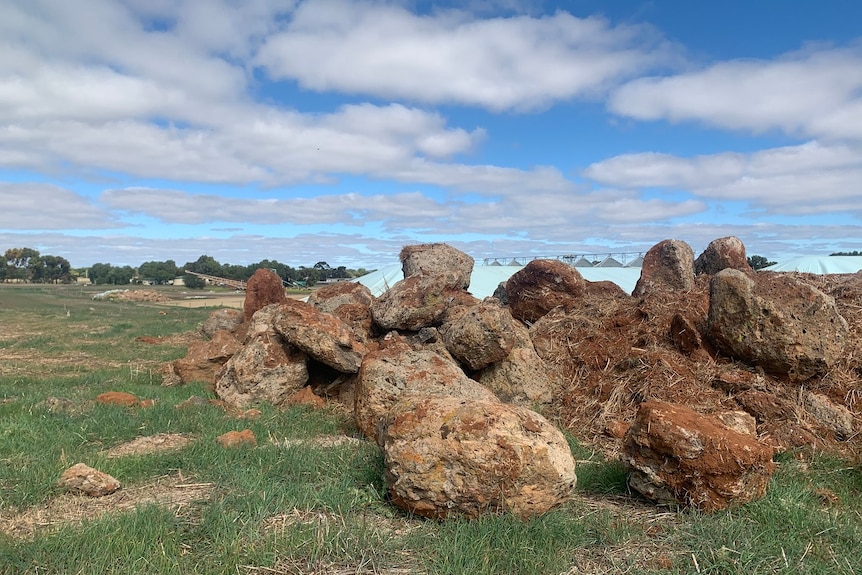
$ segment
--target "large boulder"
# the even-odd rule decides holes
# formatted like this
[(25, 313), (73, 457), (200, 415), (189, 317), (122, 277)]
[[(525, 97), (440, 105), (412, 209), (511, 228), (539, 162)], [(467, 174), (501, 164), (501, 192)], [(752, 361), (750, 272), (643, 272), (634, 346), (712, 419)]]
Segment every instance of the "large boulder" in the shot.
[(273, 330), (284, 337), (287, 343), (306, 353), (312, 358), (342, 373), (357, 373), (363, 358), (367, 351), (366, 346), (358, 340), (351, 328), (336, 316), (321, 312), (307, 303), (295, 300), (289, 300), (279, 306), (272, 319)]
[(692, 249), (685, 241), (669, 239), (658, 243), (646, 253), (642, 265), (641, 274), (633, 292), (634, 297), (641, 297), (656, 291), (671, 290), (677, 291), (691, 289), (694, 285), (694, 258)]
[(493, 391), (501, 401), (529, 407), (550, 403), (558, 386), (558, 377), (556, 371), (543, 360), (537, 353), (530, 337), (529, 330), (519, 322), (515, 321), (512, 326), (515, 337), (515, 343), (510, 353), (502, 360), (488, 366), (479, 372), (477, 380)]
[(245, 344), (224, 366), (216, 382), (215, 391), (218, 397), (233, 407), (246, 408), (253, 404), (266, 403), (281, 405), (295, 392), (304, 386), (308, 380), (307, 357), (303, 352), (286, 343), (281, 336), (273, 331), (252, 334)]
[(494, 298), (489, 298), (478, 305), (466, 307), (455, 318), (443, 324), (439, 330), (448, 351), (457, 359), (471, 370), (475, 371), (506, 358), (512, 350), (515, 341), (513, 319), (508, 309), (504, 308)]
[(444, 518), (453, 514), (473, 518), (485, 513), (509, 512), (523, 519), (535, 517), (568, 500), (576, 483), (575, 463), (564, 435), (540, 415), (522, 407), (485, 400), (472, 400), (454, 397), (414, 397), (396, 404), (381, 427), (380, 442), (383, 448), (387, 483), (392, 502), (409, 512), (432, 518)]
[(802, 381), (825, 372), (842, 358), (849, 335), (848, 325), (837, 309), (834, 299), (809, 284), (790, 276), (768, 273), (747, 274), (737, 270), (726, 269), (713, 276), (710, 285), (710, 300), (707, 327), (708, 338), (720, 352), (755, 366), (759, 366), (771, 374), (788, 377), (792, 380)]
[(465, 289), (469, 288), (474, 262), (472, 257), (444, 243), (432, 243), (405, 246), (402, 250), (399, 257), (402, 264), (402, 270), (405, 278), (418, 274), (423, 274), (434, 277), (442, 278), (444, 287), (456, 289)]
[(622, 460), (630, 469), (629, 486), (649, 499), (662, 503), (670, 503), (693, 507), (710, 512), (749, 502), (764, 496), (774, 468), (772, 447), (759, 442), (754, 436), (731, 429), (716, 417), (699, 414), (687, 406), (652, 401), (640, 404), (635, 420), (624, 438)]
[(373, 332), (373, 322), (371, 308), (374, 298), (369, 288), (357, 282), (344, 281), (329, 285), (315, 291), (308, 297), (308, 303), (322, 312), (332, 314), (348, 324), (361, 341), (366, 342), (372, 338)]
[(458, 365), (427, 349), (414, 350), (406, 343), (394, 342), (379, 350), (369, 353), (365, 358), (360, 369), (355, 389), (355, 416), (357, 427), (368, 438), (377, 438), (378, 425), (395, 403), (406, 395), (431, 396), (450, 396), (491, 401), (497, 401), (496, 396), (484, 386), (466, 376)]
[(222, 330), (231, 333), (236, 333), (244, 321), (243, 312), (237, 309), (229, 308), (220, 308), (210, 313), (209, 317), (204, 321), (200, 329), (201, 334), (207, 338), (212, 338), (216, 332)]
[(241, 343), (232, 333), (225, 330), (217, 330), (211, 334), (211, 339), (203, 340), (196, 340), (190, 343), (185, 357), (173, 361), (168, 364), (165, 385), (174, 385), (198, 382), (212, 385), (226, 362), (241, 348)]
[(578, 306), (585, 291), (585, 280), (575, 268), (557, 260), (533, 260), (520, 270), (511, 276), (506, 283), (506, 292), (511, 312), (514, 318), (531, 323), (536, 321), (554, 308), (571, 309)]
[(440, 324), (449, 307), (465, 292), (459, 288), (451, 288), (447, 279), (442, 276), (432, 276), (421, 272), (398, 282), (383, 294), (374, 300), (371, 310), (374, 323), (384, 330), (397, 329), (415, 331)]
[(246, 290), (246, 294), (243, 307), (243, 315), (245, 320), (249, 320), (259, 310), (267, 305), (284, 302), (287, 299), (281, 278), (270, 270), (261, 268), (255, 271), (247, 283)]
[(694, 270), (696, 275), (706, 274), (713, 275), (727, 268), (743, 271), (753, 271), (747, 259), (745, 246), (739, 238), (732, 236), (714, 239), (694, 262)]

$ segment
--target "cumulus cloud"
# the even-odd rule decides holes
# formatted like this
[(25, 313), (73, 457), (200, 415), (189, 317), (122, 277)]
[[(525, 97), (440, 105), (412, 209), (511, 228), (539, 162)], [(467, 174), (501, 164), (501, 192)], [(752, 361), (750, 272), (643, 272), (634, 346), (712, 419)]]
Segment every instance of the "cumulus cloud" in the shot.
[(51, 184), (0, 182), (0, 228), (14, 230), (102, 229), (119, 227), (120, 225), (112, 214), (72, 191)]
[(716, 200), (737, 200), (749, 203), (753, 208), (766, 209), (773, 215), (789, 215), (843, 212), (862, 216), (862, 205), (858, 200), (862, 195), (862, 155), (856, 147), (844, 145), (828, 145), (812, 141), (801, 145), (769, 149), (751, 153), (725, 153), (687, 157), (653, 153), (625, 154), (592, 164), (583, 171), (584, 176), (605, 185), (633, 188), (665, 187), (686, 190), (700, 197)]
[(268, 37), (254, 60), (274, 78), (292, 80), (311, 90), (365, 94), (387, 99), (399, 98), (428, 103), (463, 103), (496, 110), (533, 108), (583, 95), (596, 95), (618, 80), (673, 59), (672, 50), (650, 26), (614, 25), (599, 17), (579, 18), (565, 12), (543, 17), (517, 16), (478, 19), (463, 11), (446, 11), (425, 15), (414, 14), (399, 6), (384, 3), (322, 0), (300, 3), (284, 30)]
[(617, 114), (642, 120), (695, 121), (719, 128), (760, 132), (779, 130), (791, 135), (824, 139), (845, 139), (862, 140), (862, 44), (843, 49), (811, 49), (774, 60), (738, 60), (716, 63), (704, 69), (672, 76), (638, 78), (624, 85), (611, 96), (608, 108)]

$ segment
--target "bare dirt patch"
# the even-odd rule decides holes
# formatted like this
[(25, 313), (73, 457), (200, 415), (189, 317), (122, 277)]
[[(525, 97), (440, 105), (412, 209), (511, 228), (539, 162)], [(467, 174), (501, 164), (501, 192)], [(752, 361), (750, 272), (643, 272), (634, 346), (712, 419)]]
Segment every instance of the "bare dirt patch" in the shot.
[(0, 532), (16, 538), (28, 538), (41, 531), (53, 529), (66, 524), (98, 519), (108, 514), (133, 511), (138, 506), (152, 504), (169, 508), (178, 517), (191, 502), (209, 499), (215, 487), (213, 483), (196, 483), (181, 474), (157, 477), (151, 482), (140, 485), (122, 488), (111, 495), (95, 498), (78, 495), (60, 495), (44, 505), (28, 509), (18, 513), (0, 516)]
[(181, 434), (165, 433), (161, 433), (151, 436), (140, 437), (128, 442), (113, 447), (106, 451), (106, 455), (110, 458), (148, 454), (182, 449), (193, 442), (193, 439)]

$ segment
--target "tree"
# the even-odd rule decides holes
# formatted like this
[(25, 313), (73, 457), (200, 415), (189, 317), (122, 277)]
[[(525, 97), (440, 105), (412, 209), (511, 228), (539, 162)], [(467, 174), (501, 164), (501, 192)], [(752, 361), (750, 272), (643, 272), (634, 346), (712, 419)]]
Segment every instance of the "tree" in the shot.
[(38, 267), (40, 254), (37, 250), (30, 248), (22, 247), (24, 248), (11, 248), (6, 251), (4, 255), (7, 263), (7, 276), (11, 279), (19, 279), (29, 281), (33, 276), (34, 267)]
[(862, 256), (862, 252), (858, 251), (859, 250), (855, 250), (851, 252), (839, 252), (831, 253), (830, 256)]
[(184, 274), (183, 279), (184, 285), (190, 289), (204, 289), (206, 285), (206, 281), (201, 277), (190, 274)]
[(0, 282), (5, 282), (7, 275), (7, 261), (5, 256), (0, 256)]
[(70, 263), (64, 258), (59, 256), (45, 255), (39, 258), (37, 266), (33, 268), (33, 272), (32, 281), (36, 282), (53, 283), (71, 283), (73, 280)]
[(97, 285), (105, 284), (109, 283), (109, 277), (112, 266), (106, 263), (96, 263), (89, 268), (87, 275), (91, 281), (92, 284)]
[(778, 262), (772, 261), (768, 261), (765, 257), (758, 255), (752, 255), (747, 258), (748, 263), (753, 269), (758, 270), (768, 267), (777, 263)]
[(163, 262), (155, 261), (145, 262), (139, 266), (138, 274), (142, 279), (147, 280), (159, 285), (166, 284), (178, 276), (178, 270), (174, 260), (168, 260)]
[(315, 264), (312, 268), (319, 271), (318, 279), (322, 279), (324, 280), (331, 276), (332, 269), (326, 261), (320, 261)]
[(187, 263), (183, 268), (185, 270), (215, 276), (223, 277), (223, 266), (211, 256), (201, 255), (196, 261)]

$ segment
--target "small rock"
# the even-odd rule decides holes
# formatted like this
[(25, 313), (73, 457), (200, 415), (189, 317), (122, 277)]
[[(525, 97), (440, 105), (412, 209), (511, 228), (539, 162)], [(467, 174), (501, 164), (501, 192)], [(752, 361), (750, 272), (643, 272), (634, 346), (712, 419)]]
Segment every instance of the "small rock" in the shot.
[(99, 497), (111, 494), (120, 489), (120, 482), (113, 477), (105, 473), (92, 468), (83, 463), (77, 463), (63, 472), (58, 481), (58, 485), (71, 492), (78, 493), (93, 497)]
[(109, 391), (98, 395), (95, 400), (100, 404), (113, 405), (118, 405), (128, 407), (133, 407), (139, 404), (139, 399), (131, 393), (113, 391)]
[(641, 274), (633, 292), (634, 297), (641, 297), (659, 290), (671, 290), (678, 291), (691, 289), (694, 285), (694, 261), (692, 249), (688, 244), (680, 240), (669, 239), (658, 243), (645, 254), (641, 270)]
[(256, 446), (257, 442), (254, 434), (250, 429), (245, 429), (239, 432), (237, 431), (230, 431), (217, 437), (216, 441), (224, 448), (231, 448), (245, 445), (252, 446)]
[(827, 397), (821, 394), (808, 392), (805, 396), (805, 410), (820, 424), (833, 431), (838, 438), (843, 439), (847, 438), (853, 435), (854, 431), (854, 416), (846, 407), (836, 404)]
[(694, 262), (694, 270), (696, 275), (706, 274), (714, 275), (724, 269), (730, 268), (742, 271), (753, 271), (747, 260), (745, 246), (739, 238), (732, 236), (719, 238), (710, 242), (706, 249)]
[(286, 405), (290, 406), (299, 405), (307, 405), (318, 409), (325, 407), (326, 403), (324, 399), (316, 395), (309, 386), (306, 386), (294, 393), (286, 400)]

